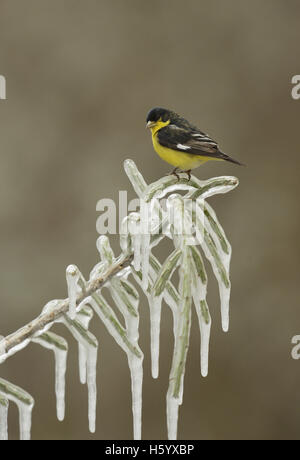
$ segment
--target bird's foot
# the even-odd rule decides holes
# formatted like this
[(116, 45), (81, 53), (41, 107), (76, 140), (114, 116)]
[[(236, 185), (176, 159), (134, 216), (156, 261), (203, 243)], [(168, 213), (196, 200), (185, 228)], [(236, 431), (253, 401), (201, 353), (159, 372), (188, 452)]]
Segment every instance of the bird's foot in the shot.
[(176, 176), (178, 182), (180, 179), (180, 177), (177, 173), (178, 167), (175, 167), (177, 168), (173, 168), (175, 169), (168, 174), (168, 175), (172, 175)]
[(188, 181), (190, 181), (191, 177), (191, 169), (183, 171), (182, 172), (186, 173), (188, 177)]

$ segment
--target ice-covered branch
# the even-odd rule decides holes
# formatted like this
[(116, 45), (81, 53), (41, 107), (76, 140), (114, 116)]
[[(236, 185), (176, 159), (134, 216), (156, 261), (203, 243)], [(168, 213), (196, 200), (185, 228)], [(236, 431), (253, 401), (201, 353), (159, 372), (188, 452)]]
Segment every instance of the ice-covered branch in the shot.
[[(55, 385), (58, 419), (63, 421), (65, 410), (65, 374), (67, 362), (68, 345), (65, 339), (48, 330), (58, 321), (67, 328), (78, 344), (79, 380), (88, 386), (88, 414), (90, 431), (94, 433), (96, 426), (96, 407), (97, 397), (96, 372), (98, 341), (88, 328), (93, 315), (102, 321), (107, 330), (127, 356), (131, 379), (134, 439), (141, 439), (143, 352), (139, 346), (139, 308), (140, 294), (128, 276), (140, 287), (148, 301), (150, 311), (152, 376), (157, 379), (159, 372), (159, 354), (160, 324), (163, 301), (171, 308), (173, 319), (174, 349), (167, 398), (168, 439), (176, 439), (179, 407), (182, 403), (185, 367), (189, 344), (192, 305), (194, 305), (198, 318), (201, 339), (200, 358), (201, 374), (205, 377), (208, 372), (208, 359), (211, 318), (206, 299), (208, 281), (203, 258), (203, 254), (211, 265), (219, 287), (223, 331), (227, 331), (229, 326), (229, 305), (230, 289), (229, 268), (231, 256), (231, 247), (213, 209), (205, 200), (212, 195), (225, 193), (238, 186), (238, 179), (226, 176), (202, 181), (193, 176), (189, 181), (185, 175), (164, 177), (148, 186), (132, 160), (126, 160), (124, 166), (129, 179), (140, 200), (139, 212), (130, 213), (123, 221), (120, 230), (120, 241), (121, 253), (117, 258), (110, 246), (108, 237), (103, 235), (98, 238), (96, 245), (101, 259), (93, 268), (87, 281), (75, 265), (68, 265), (66, 275), (68, 298), (49, 301), (38, 317), (17, 331), (0, 340), (0, 364), (12, 355), (33, 342), (53, 351), (55, 360)], [(34, 402), (30, 395), (10, 382), (0, 379), (0, 439), (7, 439), (7, 416), (9, 400), (13, 400), (18, 405), (20, 416), (20, 431), (22, 439), (28, 439), (30, 434), (31, 414)], [(151, 251), (166, 237), (173, 241), (174, 248), (165, 261), (159, 261)], [(174, 284), (173, 274), (178, 270), (179, 277), (178, 287)], [(107, 301), (103, 287), (109, 290), (111, 300)], [(114, 309), (118, 309), (124, 319), (120, 319)]]
[[(64, 314), (69, 310), (70, 305), (69, 298), (66, 298), (54, 306), (54, 308), (49, 311), (42, 313), (36, 318), (15, 332), (2, 339), (0, 342), (0, 363), (6, 360), (10, 356), (26, 346), (31, 338), (47, 329)], [(126, 256), (122, 256), (113, 264), (99, 277), (90, 281), (87, 286), (84, 292), (77, 296), (76, 304), (78, 305), (93, 294), (108, 282), (111, 277), (112, 277), (129, 265), (132, 261), (133, 256), (130, 254)]]

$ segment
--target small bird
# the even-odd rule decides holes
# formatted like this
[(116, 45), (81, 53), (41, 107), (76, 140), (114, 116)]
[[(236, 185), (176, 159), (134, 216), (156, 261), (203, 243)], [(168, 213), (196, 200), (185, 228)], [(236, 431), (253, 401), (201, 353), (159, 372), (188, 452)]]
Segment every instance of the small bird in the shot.
[(188, 121), (173, 111), (159, 107), (155, 107), (149, 111), (146, 121), (146, 127), (151, 129), (153, 146), (155, 150), (162, 159), (176, 168), (170, 173), (173, 174), (180, 180), (177, 173), (179, 169), (187, 174), (190, 180), (191, 174), (191, 170), (210, 160), (225, 160), (242, 166), (242, 164), (219, 150), (218, 144), (206, 134), (193, 125)]

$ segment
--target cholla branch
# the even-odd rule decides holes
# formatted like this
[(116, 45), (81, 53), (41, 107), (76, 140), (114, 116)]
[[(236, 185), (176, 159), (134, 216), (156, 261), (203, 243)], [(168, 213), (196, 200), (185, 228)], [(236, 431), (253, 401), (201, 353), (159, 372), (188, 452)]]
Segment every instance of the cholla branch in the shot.
[[(182, 175), (179, 180), (172, 176), (165, 177), (148, 186), (132, 160), (126, 160), (125, 170), (140, 200), (140, 211), (129, 214), (122, 222), (120, 233), (121, 255), (116, 258), (105, 235), (98, 238), (97, 245), (101, 261), (92, 269), (88, 282), (75, 265), (69, 265), (65, 271), (69, 298), (54, 300), (47, 303), (38, 317), (17, 331), (0, 340), (0, 363), (33, 342), (53, 351), (55, 359), (55, 385), (58, 419), (63, 421), (65, 410), (65, 376), (68, 348), (67, 340), (48, 330), (57, 322), (63, 323), (78, 343), (79, 377), (81, 383), (88, 385), (88, 414), (90, 431), (94, 432), (96, 428), (96, 405), (97, 397), (96, 372), (98, 340), (87, 328), (94, 315), (98, 317), (127, 356), (131, 378), (134, 439), (141, 439), (142, 384), (143, 374), (143, 353), (139, 346), (139, 293), (128, 277), (132, 276), (147, 298), (150, 310), (152, 377), (157, 378), (159, 374), (159, 352), (160, 320), (163, 300), (171, 309), (173, 317), (174, 349), (167, 400), (168, 439), (176, 439), (179, 407), (182, 403), (186, 356), (188, 352), (192, 304), (197, 313), (201, 338), (200, 361), (201, 373), (205, 377), (208, 371), (208, 356), (211, 319), (206, 299), (207, 287), (207, 275), (199, 247), (211, 265), (219, 286), (223, 330), (227, 332), (229, 324), (229, 304), (230, 290), (229, 269), (231, 254), (231, 247), (213, 209), (204, 200), (210, 196), (230, 191), (239, 184), (235, 177), (217, 177), (203, 182), (192, 176), (191, 181)], [(0, 378), (0, 439), (7, 439), (7, 416), (9, 399), (17, 404), (20, 417), (20, 439), (30, 439), (31, 416), (34, 400), (28, 393), (9, 382)], [(160, 243), (165, 236), (174, 242), (174, 249), (162, 264), (152, 253), (152, 248)], [(109, 289), (114, 306), (122, 315), (125, 321), (121, 322), (101, 291), (104, 286)], [(179, 286), (174, 286), (171, 276), (179, 269)]]
[[(7, 357), (15, 353), (27, 345), (27, 340), (35, 336), (35, 335), (48, 328), (64, 314), (67, 313), (70, 305), (69, 298), (65, 298), (59, 305), (49, 312), (42, 313), (36, 318), (15, 332), (2, 339), (0, 342), (0, 363), (7, 359)], [(102, 287), (115, 275), (128, 266), (129, 266), (133, 258), (132, 254), (118, 258), (119, 260), (112, 264), (102, 275), (88, 283), (86, 288), (81, 294), (77, 296), (76, 303), (78, 305), (83, 301), (95, 293)]]

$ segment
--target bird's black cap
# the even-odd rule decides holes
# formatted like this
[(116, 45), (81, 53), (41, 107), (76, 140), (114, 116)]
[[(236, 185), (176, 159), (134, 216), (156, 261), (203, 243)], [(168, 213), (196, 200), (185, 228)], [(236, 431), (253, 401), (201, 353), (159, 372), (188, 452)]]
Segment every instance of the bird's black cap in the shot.
[(158, 107), (154, 107), (156, 108), (153, 108), (148, 112), (146, 121), (148, 122), (151, 121), (155, 122), (159, 120), (161, 118), (162, 121), (167, 121), (172, 113), (170, 110), (164, 108)]

